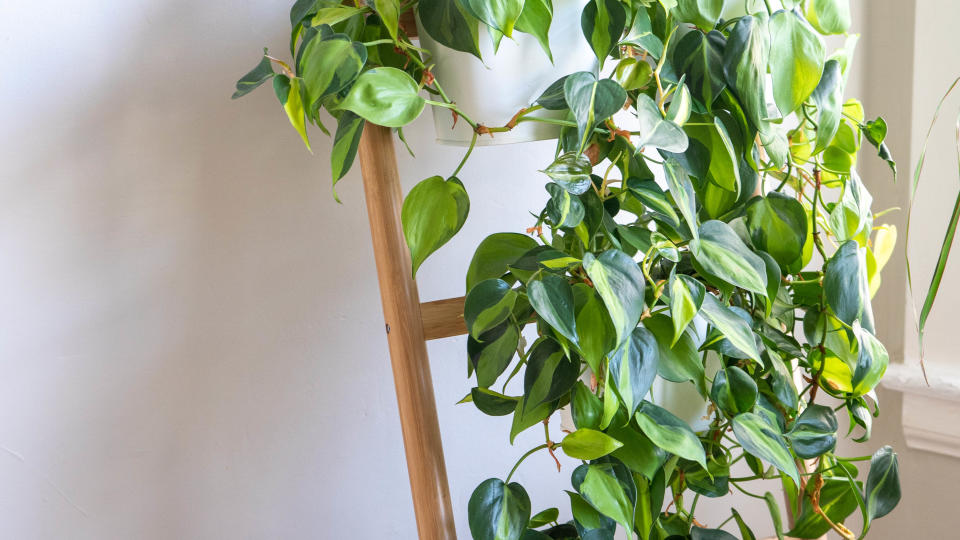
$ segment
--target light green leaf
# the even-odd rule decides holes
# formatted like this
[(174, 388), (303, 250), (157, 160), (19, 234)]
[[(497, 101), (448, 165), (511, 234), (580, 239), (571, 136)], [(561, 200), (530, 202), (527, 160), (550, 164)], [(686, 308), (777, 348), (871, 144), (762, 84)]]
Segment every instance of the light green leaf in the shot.
[(647, 147), (651, 149), (658, 148), (669, 152), (678, 153), (686, 151), (689, 142), (686, 134), (681, 127), (664, 117), (651, 97), (645, 94), (640, 94), (637, 99), (636, 107), (638, 124), (640, 136), (635, 148), (641, 149)]
[(332, 26), (336, 24), (368, 10), (363, 8), (341, 5), (342, 6), (326, 7), (318, 9), (312, 19), (310, 26), (314, 27), (318, 27), (322, 25), (327, 25)]
[(716, 25), (723, 9), (724, 5), (724, 0), (680, 0), (672, 11), (679, 22), (690, 23), (695, 25), (702, 30), (712, 30)]
[(693, 185), (687, 172), (677, 159), (670, 158), (666, 160), (664, 168), (668, 189), (695, 239), (698, 235), (699, 229), (696, 211), (696, 200)]
[(471, 15), (488, 26), (500, 32), (508, 37), (512, 37), (514, 27), (523, 10), (524, 0), (462, 0), (462, 5)]
[(515, 26), (516, 30), (533, 35), (538, 41), (549, 59), (553, 62), (553, 58), (549, 43), (549, 31), (553, 15), (553, 8), (551, 0), (525, 0), (523, 4), (523, 9)]
[(747, 412), (735, 416), (732, 423), (735, 436), (746, 452), (771, 464), (789, 476), (793, 481), (799, 485), (799, 473), (791, 453), (779, 431), (764, 418), (754, 413)]
[(445, 180), (438, 175), (419, 182), (410, 192), (404, 200), (401, 215), (401, 219), (405, 238), (411, 254), (413, 276), (427, 257), (451, 239), (462, 227), (466, 220), (469, 210), (469, 199), (461, 182), (455, 177)]
[(402, 127), (417, 118), (425, 105), (425, 100), (420, 96), (417, 83), (404, 71), (389, 67), (379, 67), (363, 72), (340, 105), (342, 109), (350, 110), (372, 123), (389, 127)]
[(652, 333), (644, 327), (638, 327), (633, 330), (630, 337), (626, 340), (610, 355), (609, 366), (610, 377), (616, 392), (631, 417), (649, 392), (657, 373), (658, 355), (658, 345)]
[(511, 288), (505, 281), (498, 279), (489, 279), (479, 283), (470, 290), (465, 299), (464, 308), (464, 316), (466, 325), (470, 335), (477, 339), (487, 331), (497, 326), (509, 318), (517, 298), (517, 292)]
[(591, 252), (584, 255), (583, 266), (605, 304), (616, 331), (616, 343), (620, 344), (628, 337), (637, 324), (644, 309), (644, 290), (645, 282), (642, 272), (636, 262), (622, 251), (611, 249), (596, 257)]
[(818, 85), (823, 71), (825, 51), (822, 39), (811, 30), (799, 16), (792, 12), (780, 11), (772, 16), (769, 22), (771, 41), (769, 65), (772, 78), (774, 99), (782, 115), (786, 116), (795, 111), (810, 95)]
[(567, 76), (564, 82), (564, 94), (565, 100), (577, 122), (578, 130), (578, 153), (583, 151), (595, 127), (600, 123), (621, 109), (626, 100), (626, 92), (619, 84), (610, 79), (599, 80), (592, 72), (578, 72)]
[(762, 363), (751, 328), (746, 322), (723, 305), (711, 294), (705, 294), (701, 311), (714, 327), (718, 329), (734, 347), (751, 358)]
[(700, 282), (688, 276), (682, 275), (672, 275), (669, 282), (670, 310), (671, 318), (674, 330), (671, 346), (676, 344), (684, 334), (686, 328), (699, 311), (706, 293), (705, 286)]
[(576, 315), (576, 325), (580, 352), (590, 368), (596, 373), (600, 372), (601, 363), (606, 356), (616, 345), (616, 335), (615, 330), (601, 298), (588, 286), (581, 284), (576, 286), (588, 287), (588, 295), (586, 301), (579, 309)]
[(850, 9), (849, 0), (808, 0), (806, 7), (806, 18), (821, 34), (841, 34), (848, 31), (852, 22)]
[(399, 21), (400, 9), (399, 0), (374, 0), (374, 6), (383, 24), (386, 28), (391, 38), (395, 41), (398, 39)]
[(316, 37), (307, 44), (299, 61), (300, 73), (306, 89), (308, 114), (313, 115), (320, 105), (320, 100), (326, 96), (335, 94), (348, 87), (359, 75), (368, 58), (366, 48), (360, 43), (354, 42), (345, 34), (335, 34), (325, 39), (321, 36)]
[(711, 398), (723, 412), (732, 417), (744, 412), (748, 412), (752, 410), (757, 401), (758, 395), (758, 386), (751, 376), (737, 366), (726, 366), (717, 372), (714, 378), (711, 390)]
[(619, 40), (624, 31), (626, 23), (626, 12), (622, 4), (617, 0), (591, 0), (583, 9), (581, 17), (581, 25), (585, 38), (592, 48), (600, 63), (601, 70), (605, 60)]
[(478, 58), (481, 57), (478, 42), (478, 21), (472, 16), (467, 13), (457, 0), (419, 0), (417, 4), (417, 10), (420, 28), (440, 44), (452, 49), (472, 54)]
[(295, 78), (291, 79), (285, 75), (280, 74), (274, 78), (274, 86), (275, 92), (285, 111), (291, 124), (300, 135), (308, 150), (312, 151), (306, 129), (306, 122), (305, 111), (302, 98), (300, 79)]
[(532, 409), (542, 404), (554, 401), (570, 391), (576, 383), (579, 373), (579, 363), (567, 358), (559, 343), (549, 338), (543, 338), (535, 343), (530, 352), (524, 377), (524, 401), (527, 408)]
[(609, 517), (629, 530), (632, 526), (634, 510), (633, 505), (619, 480), (611, 474), (605, 471), (602, 465), (590, 465), (578, 489), (587, 501), (602, 514)]
[(573, 458), (584, 460), (594, 460), (609, 454), (614, 451), (623, 446), (623, 443), (602, 432), (591, 429), (581, 428), (565, 436), (561, 443), (564, 453)]
[(823, 151), (834, 137), (840, 124), (843, 102), (843, 95), (845, 84), (840, 63), (837, 59), (830, 59), (825, 64), (821, 78), (811, 97), (817, 107), (817, 134), (813, 153), (817, 154)]
[(649, 14), (646, 9), (635, 9), (633, 15), (633, 19), (628, 30), (627, 35), (620, 43), (627, 44), (638, 47), (643, 50), (647, 51), (653, 58), (658, 60), (663, 52), (663, 44), (659, 37), (653, 33), (651, 20)]
[(530, 518), (531, 506), (529, 498), (523, 487), (517, 483), (505, 484), (501, 479), (491, 478), (480, 484), (471, 495), (468, 505), (468, 520), (471, 533), (475, 540), (520, 540)]
[(763, 260), (748, 248), (728, 224), (717, 220), (710, 220), (700, 226), (699, 238), (690, 241), (690, 249), (697, 262), (709, 273), (735, 286), (766, 296), (767, 292), (766, 266)]
[(573, 292), (569, 282), (565, 279), (553, 274), (545, 274), (541, 279), (528, 283), (528, 294), (530, 303), (542, 320), (549, 324), (552, 328), (575, 344), (578, 340), (575, 319)]
[(693, 340), (685, 333), (680, 334), (679, 338), (674, 342), (673, 315), (657, 314), (644, 320), (643, 325), (654, 335), (658, 348), (657, 373), (665, 379), (673, 382), (698, 381), (702, 379), (704, 374), (704, 368)]
[(705, 454), (698, 437), (687, 424), (668, 411), (649, 402), (645, 402), (635, 417), (639, 426), (643, 432), (654, 444), (668, 452), (697, 463), (706, 468)]

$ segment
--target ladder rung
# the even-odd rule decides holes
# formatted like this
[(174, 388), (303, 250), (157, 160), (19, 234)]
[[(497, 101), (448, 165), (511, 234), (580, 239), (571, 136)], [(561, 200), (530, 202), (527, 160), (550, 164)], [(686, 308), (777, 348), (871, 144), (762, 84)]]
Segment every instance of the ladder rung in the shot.
[(459, 297), (420, 303), (420, 308), (425, 340), (432, 340), (463, 335), (467, 334), (463, 313), (465, 297)]

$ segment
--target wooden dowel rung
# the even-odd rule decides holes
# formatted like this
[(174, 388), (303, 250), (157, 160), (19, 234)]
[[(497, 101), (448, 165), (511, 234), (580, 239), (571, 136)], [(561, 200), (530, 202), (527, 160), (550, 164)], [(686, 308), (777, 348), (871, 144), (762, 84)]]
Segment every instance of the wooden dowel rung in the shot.
[(421, 303), (420, 308), (425, 340), (432, 340), (468, 334), (463, 315), (465, 297), (458, 297)]

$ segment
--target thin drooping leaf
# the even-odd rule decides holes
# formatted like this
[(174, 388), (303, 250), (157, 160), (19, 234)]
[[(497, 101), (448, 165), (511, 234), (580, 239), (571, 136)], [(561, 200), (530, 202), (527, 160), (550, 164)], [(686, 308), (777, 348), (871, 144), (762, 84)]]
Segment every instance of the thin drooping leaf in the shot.
[(553, 8), (551, 0), (525, 0), (523, 4), (523, 9), (515, 25), (516, 30), (530, 34), (537, 38), (537, 39), (548, 58), (553, 62), (553, 57), (549, 43), (549, 32), (553, 16)]
[(869, 472), (865, 490), (865, 494), (868, 516), (870, 521), (885, 516), (893, 510), (900, 500), (901, 496), (898, 461), (897, 455), (890, 446), (884, 446), (875, 453), (871, 459)]
[(479, 59), (481, 55), (478, 43), (478, 21), (466, 12), (458, 0), (420, 0), (417, 4), (417, 13), (419, 17), (419, 27), (440, 44), (455, 50), (472, 54)]
[(471, 15), (491, 28), (498, 31), (507, 37), (511, 37), (515, 25), (523, 10), (524, 0), (462, 0), (461, 4)]
[(331, 152), (331, 166), (333, 182), (333, 191), (335, 199), (340, 202), (339, 198), (336, 192), (336, 185), (350, 169), (356, 156), (365, 123), (364, 119), (349, 111), (345, 111), (340, 114)]
[(261, 85), (275, 75), (272, 67), (271, 60), (267, 57), (268, 49), (264, 48), (262, 57), (258, 64), (250, 71), (241, 78), (236, 84), (236, 90), (232, 96), (232, 99), (236, 99), (249, 93)]

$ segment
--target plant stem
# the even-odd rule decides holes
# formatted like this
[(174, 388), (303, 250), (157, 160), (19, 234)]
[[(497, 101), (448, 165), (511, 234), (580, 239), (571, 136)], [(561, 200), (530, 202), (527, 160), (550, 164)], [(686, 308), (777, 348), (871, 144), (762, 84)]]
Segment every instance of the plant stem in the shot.
[(505, 483), (509, 483), (513, 475), (516, 471), (522, 462), (528, 457), (534, 453), (540, 450), (548, 448), (548, 444), (544, 443), (530, 450), (523, 455), (519, 459), (513, 467), (510, 472), (506, 478)]
[(475, 146), (478, 137), (478, 133), (474, 130), (470, 144), (465, 154), (457, 167), (451, 176), (456, 176), (461, 170), (464, 166), (467, 160), (471, 154)]

